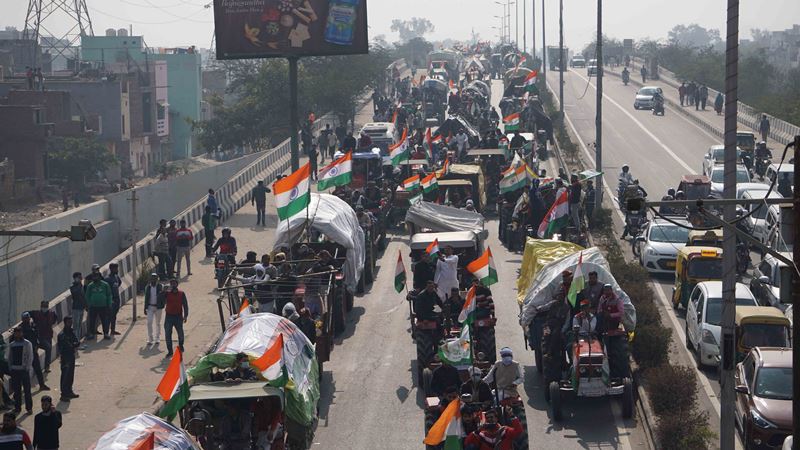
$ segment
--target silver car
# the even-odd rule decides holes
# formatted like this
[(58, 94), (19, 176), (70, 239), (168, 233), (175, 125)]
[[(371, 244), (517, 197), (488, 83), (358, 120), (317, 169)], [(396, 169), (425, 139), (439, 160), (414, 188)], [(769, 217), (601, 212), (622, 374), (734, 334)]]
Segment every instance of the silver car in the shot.
[(662, 94), (663, 90), (659, 87), (653, 86), (644, 86), (638, 90), (635, 97), (634, 106), (635, 110), (644, 109), (652, 109), (654, 106), (654, 96), (657, 92)]

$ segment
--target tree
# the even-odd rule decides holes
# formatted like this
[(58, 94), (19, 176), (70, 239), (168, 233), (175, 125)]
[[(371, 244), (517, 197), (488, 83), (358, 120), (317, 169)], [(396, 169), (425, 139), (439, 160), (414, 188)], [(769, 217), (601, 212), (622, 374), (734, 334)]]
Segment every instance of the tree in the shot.
[(87, 179), (95, 178), (97, 174), (101, 173), (117, 163), (117, 159), (104, 144), (92, 138), (55, 137), (48, 140), (48, 162), (51, 175), (58, 177), (66, 178), (71, 186), (76, 187), (83, 185)]
[(406, 42), (414, 38), (421, 37), (427, 34), (435, 31), (435, 27), (431, 21), (425, 18), (413, 17), (409, 20), (394, 19), (390, 27), (391, 31), (398, 32), (401, 41)]
[(415, 37), (404, 43), (396, 43), (395, 48), (396, 56), (400, 58), (405, 58), (407, 62), (415, 67), (423, 67), (425, 64), (427, 56), (434, 48), (433, 44), (421, 37)]
[(684, 25), (680, 24), (672, 28), (668, 33), (668, 42), (675, 45), (680, 45), (698, 48), (711, 46), (715, 46), (722, 43), (719, 29), (707, 29), (697, 24)]

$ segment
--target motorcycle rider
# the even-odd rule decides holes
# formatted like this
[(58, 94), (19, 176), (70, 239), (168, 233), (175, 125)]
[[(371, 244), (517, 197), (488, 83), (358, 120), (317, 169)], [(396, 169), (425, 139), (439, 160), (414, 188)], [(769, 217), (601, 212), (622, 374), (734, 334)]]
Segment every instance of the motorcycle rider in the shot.
[(493, 106), (490, 111), (489, 114), (489, 118), (490, 120), (495, 122), (499, 122), (500, 117), (494, 106)]
[(490, 409), (484, 413), (484, 422), (479, 429), (468, 435), (464, 442), (464, 450), (511, 450), (515, 439), (524, 432), (523, 428), (519, 419), (510, 414), (505, 415), (510, 421), (510, 426), (502, 425), (498, 423), (498, 414), (494, 409)]
[(756, 146), (754, 151), (755, 161), (755, 172), (763, 179), (765, 175), (767, 168), (773, 157), (772, 153), (767, 147), (765, 141), (760, 141)]
[(232, 237), (232, 232), (230, 228), (227, 227), (222, 229), (222, 235), (212, 247), (212, 251), (216, 252), (218, 249), (220, 254), (228, 255), (228, 258), (231, 264), (235, 264), (235, 257), (237, 253), (237, 248), (236, 239)]
[(654, 107), (653, 109), (654, 113), (662, 113), (663, 115), (664, 109), (664, 98), (661, 92), (660, 91), (656, 91), (653, 95)]
[(627, 85), (629, 81), (630, 77), (630, 72), (629, 72), (627, 67), (625, 67), (622, 72), (621, 74), (622, 76), (622, 80), (625, 85)]
[(618, 180), (621, 187), (620, 191), (624, 192), (625, 188), (629, 185), (633, 183), (633, 179), (632, 175), (629, 170), (629, 166), (627, 164), (623, 164), (622, 169), (621, 167), (621, 172), (618, 177)]
[[(629, 234), (633, 237), (635, 237), (632, 225), (636, 222), (640, 223), (642, 219), (646, 219), (646, 209), (643, 208), (634, 213), (628, 211), (626, 206), (625, 210), (626, 220), (625, 227), (621, 239), (623, 239)], [(639, 180), (635, 179), (632, 185), (629, 185), (625, 190), (623, 196), (624, 196), (623, 201), (626, 205), (629, 199), (640, 198), (647, 198), (647, 193), (639, 184)]]
[(524, 377), (521, 364), (513, 360), (513, 351), (508, 347), (503, 347), (500, 351), (501, 360), (494, 363), (492, 367), (483, 379), (487, 384), (495, 383), (496, 395), (499, 401), (508, 398), (512, 399), (518, 397), (517, 387), (523, 383)]
[[(662, 205), (663, 206), (659, 206), (659, 213), (663, 215), (675, 215), (675, 209), (674, 207)], [(666, 195), (662, 197), (661, 201), (670, 201), (675, 199), (675, 188), (669, 188)]]

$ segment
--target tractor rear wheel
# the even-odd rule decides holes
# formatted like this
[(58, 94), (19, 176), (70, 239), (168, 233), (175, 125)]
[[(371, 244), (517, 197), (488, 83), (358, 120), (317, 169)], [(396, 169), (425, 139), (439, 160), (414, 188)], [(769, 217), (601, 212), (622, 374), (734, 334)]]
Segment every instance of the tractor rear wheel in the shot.
[(622, 415), (624, 419), (629, 419), (633, 416), (634, 404), (632, 380), (629, 378), (624, 378), (623, 382), (622, 407)]
[(542, 352), (541, 347), (537, 347), (539, 348), (534, 348), (535, 366), (538, 373), (543, 373), (543, 369)]
[(554, 381), (550, 383), (548, 388), (550, 397), (550, 408), (551, 418), (554, 422), (562, 420), (562, 401), (559, 383), (560, 382)]
[(433, 395), (432, 388), (432, 372), (429, 367), (424, 367), (422, 374), (422, 383), (423, 391), (426, 397), (429, 397)]
[(417, 386), (422, 386), (424, 369), (426, 369), (434, 359), (434, 340), (431, 330), (417, 330), (416, 334), (417, 368), (418, 375)]
[(483, 328), (475, 328), (475, 339), (477, 343), (476, 347), (478, 351), (483, 353), (486, 360), (493, 364), (496, 362), (496, 356), (497, 352), (496, 348), (495, 331), (495, 327), (487, 327)]
[(337, 295), (333, 295), (332, 310), (332, 316), (333, 334), (337, 335), (341, 333), (345, 330), (346, 326), (345, 319), (345, 307), (344, 300), (341, 296)]

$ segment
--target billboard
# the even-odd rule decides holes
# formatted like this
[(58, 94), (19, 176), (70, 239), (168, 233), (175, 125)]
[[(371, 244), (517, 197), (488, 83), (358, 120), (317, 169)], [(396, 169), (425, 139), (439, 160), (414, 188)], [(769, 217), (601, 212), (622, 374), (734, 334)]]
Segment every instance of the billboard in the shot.
[(214, 0), (216, 50), (218, 59), (232, 59), (360, 54), (368, 53), (367, 13), (366, 0)]

